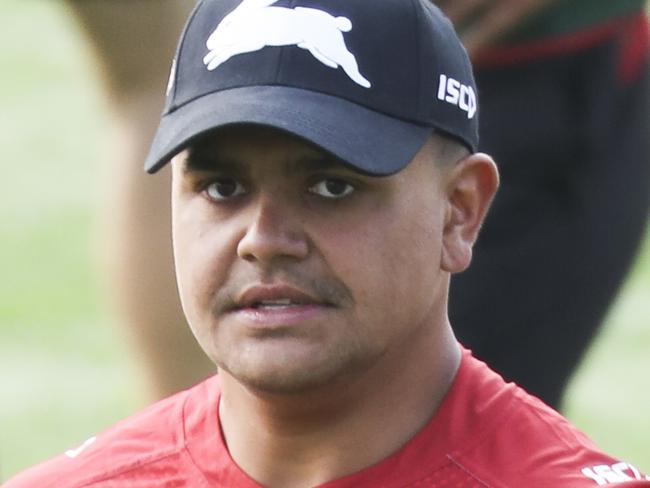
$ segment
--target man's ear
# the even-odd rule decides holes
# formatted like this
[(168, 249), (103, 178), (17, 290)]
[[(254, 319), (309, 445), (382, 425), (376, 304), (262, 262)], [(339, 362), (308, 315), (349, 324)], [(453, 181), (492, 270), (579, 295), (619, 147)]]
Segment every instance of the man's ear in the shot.
[(477, 153), (468, 156), (457, 163), (451, 168), (446, 187), (447, 206), (443, 236), (443, 244), (441, 262), (441, 268), (451, 273), (457, 273), (464, 270), (469, 266), (472, 256), (472, 248), (499, 184), (499, 176), (497, 168), (491, 157), (482, 153)]

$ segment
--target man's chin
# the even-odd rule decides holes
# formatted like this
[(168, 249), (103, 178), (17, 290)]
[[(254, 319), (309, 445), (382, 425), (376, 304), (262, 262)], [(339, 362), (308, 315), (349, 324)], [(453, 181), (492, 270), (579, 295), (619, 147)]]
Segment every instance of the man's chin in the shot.
[(337, 383), (354, 371), (354, 362), (338, 357), (334, 360), (315, 361), (313, 357), (301, 359), (296, 358), (285, 362), (269, 360), (252, 363), (223, 364), (219, 366), (220, 370), (247, 388), (264, 394), (285, 395), (302, 395), (325, 388)]
[(263, 371), (219, 368), (248, 389), (266, 394), (283, 395), (305, 394), (310, 391), (317, 390), (335, 382), (340, 373), (334, 372), (315, 371), (309, 367), (301, 367), (297, 365), (290, 368), (269, 368)]

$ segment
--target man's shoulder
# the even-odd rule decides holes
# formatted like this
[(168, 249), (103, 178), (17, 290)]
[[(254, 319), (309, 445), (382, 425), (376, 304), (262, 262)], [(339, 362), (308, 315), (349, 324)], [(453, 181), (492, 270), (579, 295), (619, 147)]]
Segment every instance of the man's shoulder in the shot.
[(60, 488), (74, 488), (107, 486), (124, 487), (131, 486), (135, 478), (148, 478), (160, 481), (156, 486), (167, 486), (163, 480), (176, 479), (193, 471), (190, 460), (185, 450), (184, 422), (186, 405), (191, 398), (201, 394), (215, 380), (209, 380), (189, 390), (184, 391), (158, 402), (119, 422), (105, 431), (56, 457), (29, 469), (7, 482), (2, 488), (21, 488), (47, 486), (56, 486)]
[(461, 449), (449, 454), (449, 459), (459, 467), (487, 485), (495, 487), (532, 486), (536, 488), (567, 486), (574, 488), (605, 486), (612, 484), (633, 487), (650, 487), (650, 478), (632, 465), (604, 453), (584, 434), (558, 413), (533, 396), (511, 384), (502, 383), (501, 394), (509, 398), (499, 404), (503, 410), (491, 427)]

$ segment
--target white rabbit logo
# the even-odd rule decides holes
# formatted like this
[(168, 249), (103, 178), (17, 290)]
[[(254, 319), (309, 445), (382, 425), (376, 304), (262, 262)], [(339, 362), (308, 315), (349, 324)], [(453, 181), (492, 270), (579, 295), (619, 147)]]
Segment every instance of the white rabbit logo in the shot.
[(335, 17), (324, 11), (312, 8), (300, 7), (291, 8), (277, 7), (269, 7), (278, 0), (243, 0), (240, 5), (223, 19), (208, 39), (206, 45), (210, 51), (203, 60), (208, 70), (214, 70), (233, 56), (260, 50), (268, 46), (288, 46), (293, 45), (309, 51), (316, 59), (325, 65), (334, 69), (341, 66), (347, 75), (356, 83), (366, 88), (370, 88), (371, 84), (359, 71), (355, 56), (348, 50), (342, 33), (352, 30), (352, 22), (347, 17)]

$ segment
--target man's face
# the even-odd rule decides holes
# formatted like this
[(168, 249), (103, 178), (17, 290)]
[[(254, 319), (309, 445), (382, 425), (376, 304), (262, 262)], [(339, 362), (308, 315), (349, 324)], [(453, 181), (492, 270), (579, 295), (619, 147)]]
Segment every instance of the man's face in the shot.
[(442, 235), (447, 204), (444, 187), (446, 171), (432, 161), (432, 141), (426, 145), (407, 168), (394, 176), (378, 178), (359, 174), (312, 146), (296, 138), (269, 129), (242, 127), (219, 131), (175, 158), (173, 165), (173, 237), (179, 288), (185, 312), (200, 345), (220, 368), (245, 385), (271, 392), (298, 392), (363, 372), (380, 361), (394, 362), (395, 369), (417, 341), (445, 319), (448, 273), (441, 270)]

